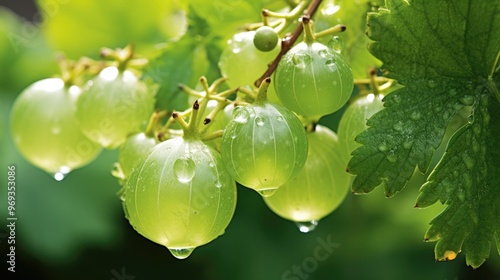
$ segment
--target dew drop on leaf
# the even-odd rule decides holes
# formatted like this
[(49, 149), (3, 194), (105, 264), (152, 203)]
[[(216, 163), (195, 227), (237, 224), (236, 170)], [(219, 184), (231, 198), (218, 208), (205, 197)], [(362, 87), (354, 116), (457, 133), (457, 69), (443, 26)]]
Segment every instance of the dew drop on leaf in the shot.
[(398, 131), (402, 131), (403, 127), (403, 124), (400, 120), (399, 122), (393, 125), (393, 128), (394, 130), (400, 132)]
[(187, 183), (192, 180), (192, 179), (195, 175), (195, 162), (190, 158), (185, 157), (181, 157), (174, 162), (173, 168), (174, 174), (179, 181), (183, 183)]
[(466, 106), (470, 106), (473, 105), (474, 101), (474, 97), (470, 95), (466, 95), (468, 96), (461, 97), (459, 100), (462, 104)]
[(411, 119), (416, 121), (419, 120), (420, 120), (421, 116), (420, 112), (416, 111), (415, 111), (411, 113), (410, 117)]
[(436, 81), (431, 79), (431, 80), (428, 81), (428, 84), (429, 88), (436, 88), (438, 84)]
[(318, 223), (318, 221), (314, 220), (307, 222), (296, 222), (296, 224), (300, 232), (305, 233), (311, 232), (312, 231), (317, 227)]
[(380, 143), (382, 144), (379, 144), (378, 148), (380, 152), (384, 152), (388, 150), (388, 148), (386, 144), (384, 143)]
[(475, 165), (475, 160), (469, 155), (465, 153), (463, 154), (462, 155), (462, 159), (466, 166), (469, 170), (472, 170)]
[(178, 259), (185, 259), (190, 256), (194, 249), (195, 248), (180, 248), (170, 249), (169, 247), (169, 250), (173, 256), (177, 258)]

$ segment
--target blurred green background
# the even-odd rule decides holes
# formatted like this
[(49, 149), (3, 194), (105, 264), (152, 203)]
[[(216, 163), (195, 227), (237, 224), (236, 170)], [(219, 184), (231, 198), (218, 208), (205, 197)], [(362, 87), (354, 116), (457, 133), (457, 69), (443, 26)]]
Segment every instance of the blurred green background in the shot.
[[(16, 209), (16, 277), (34, 277), (31, 279), (198, 279), (392, 279), (500, 279), (500, 258), (493, 247), (490, 259), (476, 271), (465, 265), (464, 255), (460, 254), (456, 260), (448, 262), (434, 262), (433, 243), (424, 243), (423, 239), (428, 223), (443, 207), (438, 205), (422, 210), (413, 209), (413, 205), (425, 176), (417, 174), (403, 192), (390, 199), (385, 198), (381, 188), (366, 196), (349, 195), (339, 208), (320, 222), (316, 230), (306, 234), (299, 232), (295, 225), (273, 214), (254, 191), (239, 186), (237, 210), (231, 223), (223, 236), (208, 244), (199, 248), (186, 260), (177, 260), (164, 248), (147, 240), (135, 232), (124, 217), (118, 196), (119, 184), (109, 173), (117, 157), (117, 151), (104, 151), (94, 163), (73, 172), (61, 182), (57, 182), (47, 174), (26, 162), (16, 150), (10, 137), (8, 118), (13, 101), (23, 88), (36, 80), (52, 76), (58, 71), (54, 56), (59, 51), (74, 59), (84, 55), (97, 58), (100, 47), (122, 47), (131, 42), (136, 43), (139, 53), (152, 53), (156, 46), (183, 33), (185, 20), (181, 1), (149, 1), (41, 0), (36, 3), (29, 1), (3, 1), (0, 7), (0, 124), (1, 183), (6, 186), (7, 165), (15, 165), (17, 170)], [(228, 22), (223, 28), (233, 28), (251, 20), (258, 21), (261, 5), (273, 5), (272, 1), (210, 1), (192, 0), (202, 6), (207, 3), (218, 12), (219, 23)], [(325, 242), (336, 243), (335, 247), (321, 260), (315, 259), (315, 250)], [(2, 187), (0, 193), (0, 220), (6, 221), (7, 209), (6, 188)], [(5, 259), (7, 252), (7, 229), (3, 225), (0, 229), (1, 260)], [(321, 122), (335, 130), (342, 111), (324, 118)], [(240, 18), (232, 10), (242, 10), (248, 17)], [(362, 34), (363, 26), (358, 26), (358, 33)], [(3, 261), (2, 269), (7, 269), (7, 262)]]

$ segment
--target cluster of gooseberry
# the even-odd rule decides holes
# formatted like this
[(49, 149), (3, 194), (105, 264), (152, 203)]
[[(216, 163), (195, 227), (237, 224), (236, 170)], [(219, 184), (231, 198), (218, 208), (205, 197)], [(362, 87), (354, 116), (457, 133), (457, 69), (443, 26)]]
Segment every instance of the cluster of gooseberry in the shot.
[[(137, 232), (151, 240), (167, 247), (176, 258), (187, 258), (195, 248), (213, 240), (223, 233), (230, 222), (236, 206), (236, 183), (257, 191), (271, 210), (281, 217), (297, 223), (303, 233), (312, 230), (317, 223), (340, 205), (349, 190), (350, 176), (345, 172), (346, 158), (344, 150), (353, 151), (354, 136), (365, 128), (365, 120), (382, 106), (378, 96), (369, 96), (352, 103), (340, 125), (346, 140), (342, 142), (331, 129), (318, 123), (319, 119), (342, 108), (350, 98), (354, 83), (351, 69), (340, 51), (319, 42), (317, 38), (341, 32), (346, 27), (339, 25), (317, 33), (313, 32), (312, 10), (303, 0), (290, 12), (284, 14), (263, 10), (263, 22), (233, 36), (220, 56), (219, 66), (223, 77), (210, 84), (203, 76), (200, 80), (201, 90), (180, 86), (192, 99), (186, 110), (170, 112), (155, 109), (155, 86), (142, 80), (136, 66), (144, 64), (143, 60), (135, 58), (131, 46), (113, 51), (105, 49), (102, 53), (105, 58), (112, 58), (114, 62), (106, 64), (84, 61), (63, 63), (63, 75), (59, 78), (44, 79), (31, 85), (20, 94), (12, 108), (11, 119), (13, 139), (21, 154), (34, 165), (54, 175), (55, 180), (61, 180), (72, 170), (88, 164), (99, 154), (102, 148), (119, 149), (119, 158), (112, 172), (123, 187), (120, 193), (126, 217)], [(292, 35), (282, 35), (297, 19), (301, 19)], [(219, 88), (224, 82), (230, 89), (219, 92)], [(302, 33), (302, 42), (295, 43)]]

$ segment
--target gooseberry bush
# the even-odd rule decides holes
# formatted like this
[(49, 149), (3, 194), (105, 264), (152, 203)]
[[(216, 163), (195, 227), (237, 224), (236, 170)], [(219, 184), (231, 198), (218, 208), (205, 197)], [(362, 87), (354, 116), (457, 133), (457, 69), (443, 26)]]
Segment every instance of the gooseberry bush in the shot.
[[(60, 180), (73, 170), (88, 164), (104, 149), (119, 149), (119, 155), (111, 174), (116, 177), (125, 217), (140, 235), (168, 248), (176, 258), (187, 258), (195, 249), (221, 236), (231, 221), (237, 205), (237, 188), (244, 187), (255, 190), (274, 213), (297, 224), (301, 232), (308, 232), (339, 206), (350, 191), (356, 194), (367, 193), (380, 185), (388, 198), (402, 190), (415, 172), (427, 172), (434, 152), (443, 141), (448, 141), (446, 151), (421, 188), (415, 207), (424, 209), (440, 200), (447, 208), (431, 221), (423, 240), (436, 242), (435, 259), (452, 260), (463, 250), (468, 264), (477, 268), (488, 258), (492, 242), (500, 252), (500, 114), (500, 12), (500, 1), (412, 0), (387, 0), (383, 3), (361, 1), (367, 10), (361, 15), (352, 13), (355, 1), (310, 0), (294, 1), (238, 1), (223, 5), (191, 0), (181, 6), (187, 22), (183, 35), (140, 53), (131, 44), (117, 49), (101, 48), (101, 60), (84, 57), (74, 60), (60, 57), (61, 73), (56, 77), (43, 79), (28, 86), (17, 98), (10, 116), (12, 137), (20, 153), (31, 163)], [(332, 114), (342, 115), (336, 130), (321, 123), (322, 118)], [(244, 22), (253, 6), (257, 6), (259, 20)], [(349, 25), (366, 26), (366, 34), (349, 33)], [(465, 116), (466, 121), (456, 123), (457, 116)]]

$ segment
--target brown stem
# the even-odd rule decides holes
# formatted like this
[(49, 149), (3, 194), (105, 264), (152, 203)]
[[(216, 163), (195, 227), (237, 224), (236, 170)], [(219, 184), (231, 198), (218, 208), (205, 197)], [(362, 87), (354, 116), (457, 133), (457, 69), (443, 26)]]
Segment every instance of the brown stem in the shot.
[[(267, 77), (268, 79), (276, 69), (283, 55), (287, 53), (292, 47), (296, 41), (299, 37), (303, 30), (303, 24), (299, 24), (292, 34), (282, 39), (281, 44), (281, 49), (279, 53), (272, 63), (271, 63), (266, 71), (259, 79), (255, 81), (254, 85), (259, 88), (261, 84)], [(314, 0), (307, 9), (303, 17), (301, 18), (308, 18), (308, 19), (312, 18), (314, 14), (317, 10), (322, 1), (323, 0)]]

